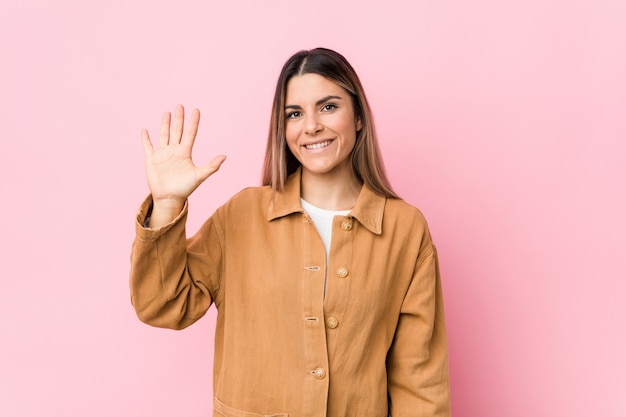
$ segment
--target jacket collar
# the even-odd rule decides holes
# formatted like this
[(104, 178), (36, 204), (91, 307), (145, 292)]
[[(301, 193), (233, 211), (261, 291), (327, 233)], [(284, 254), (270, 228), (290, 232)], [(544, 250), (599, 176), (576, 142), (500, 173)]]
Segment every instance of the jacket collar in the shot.
[[(348, 215), (355, 218), (372, 233), (380, 235), (382, 232), (382, 222), (386, 198), (375, 193), (364, 183), (361, 190), (355, 205)], [(285, 189), (283, 193), (277, 193), (269, 204), (267, 214), (267, 220), (269, 221), (295, 213), (304, 212), (300, 202), (301, 194), (301, 168), (298, 168), (295, 172), (288, 177), (285, 185)]]

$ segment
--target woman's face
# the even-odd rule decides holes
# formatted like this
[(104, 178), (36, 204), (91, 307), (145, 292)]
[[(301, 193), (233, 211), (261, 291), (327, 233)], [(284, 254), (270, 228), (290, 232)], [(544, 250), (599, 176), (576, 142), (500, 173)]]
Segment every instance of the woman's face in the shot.
[(322, 175), (352, 175), (349, 157), (355, 145), (357, 134), (362, 127), (362, 123), (355, 115), (351, 98), (345, 90), (333, 81), (317, 74), (305, 74), (300, 76), (295, 76), (288, 81), (286, 93), (285, 120), (286, 141), (290, 150), (302, 165), (303, 173)]

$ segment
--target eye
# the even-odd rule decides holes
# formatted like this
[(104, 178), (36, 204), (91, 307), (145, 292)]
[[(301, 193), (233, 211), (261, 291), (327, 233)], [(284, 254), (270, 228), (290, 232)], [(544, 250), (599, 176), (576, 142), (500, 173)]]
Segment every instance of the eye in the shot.
[(300, 117), (301, 115), (302, 114), (298, 111), (287, 112), (286, 117), (288, 119), (295, 119)]
[(337, 108), (338, 107), (334, 104), (327, 104), (322, 107), (322, 111), (327, 111), (325, 112), (331, 111)]

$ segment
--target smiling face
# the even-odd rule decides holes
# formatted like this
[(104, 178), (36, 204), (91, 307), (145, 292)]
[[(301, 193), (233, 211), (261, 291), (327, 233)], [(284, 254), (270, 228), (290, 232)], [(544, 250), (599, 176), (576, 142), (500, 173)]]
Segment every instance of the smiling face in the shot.
[(292, 153), (302, 165), (303, 175), (330, 175), (348, 179), (354, 175), (350, 163), (350, 155), (355, 145), (358, 132), (362, 126), (361, 121), (355, 115), (350, 95), (336, 83), (320, 75), (309, 73), (291, 78), (287, 85), (285, 104), (285, 131), (287, 144)]

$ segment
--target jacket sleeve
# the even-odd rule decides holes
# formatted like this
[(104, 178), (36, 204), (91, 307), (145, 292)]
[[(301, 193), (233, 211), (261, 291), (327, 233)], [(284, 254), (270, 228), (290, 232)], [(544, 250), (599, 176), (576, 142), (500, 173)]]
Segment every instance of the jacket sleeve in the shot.
[(209, 219), (192, 239), (186, 240), (185, 224), (187, 216), (187, 203), (179, 216), (169, 224), (157, 229), (150, 229), (143, 227), (153, 202), (149, 196), (139, 210), (136, 221), (136, 236), (132, 247), (130, 281), (131, 302), (140, 320), (153, 326), (175, 329), (182, 329), (189, 326), (203, 316), (217, 296), (219, 278), (221, 274), (222, 262), (221, 242), (212, 219)]
[(393, 342), (387, 357), (388, 387), (390, 416), (397, 417), (412, 416), (435, 417), (450, 417), (449, 379), (448, 366), (447, 341), (441, 284), (436, 248), (431, 244), (427, 252), (418, 259), (412, 280), (402, 304), (400, 315)]

